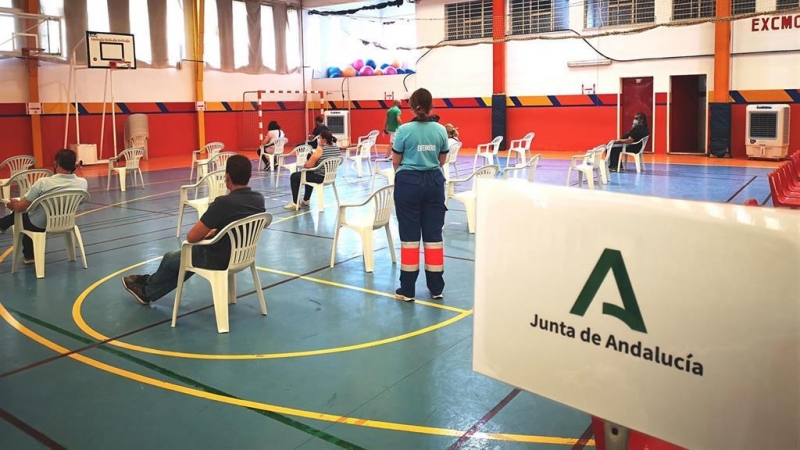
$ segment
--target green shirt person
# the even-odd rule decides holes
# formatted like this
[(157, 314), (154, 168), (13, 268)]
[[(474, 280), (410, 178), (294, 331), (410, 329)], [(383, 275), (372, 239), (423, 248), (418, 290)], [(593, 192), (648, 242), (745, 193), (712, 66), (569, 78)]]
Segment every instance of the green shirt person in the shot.
[(401, 101), (399, 100), (394, 100), (394, 106), (387, 111), (386, 120), (384, 127), (384, 132), (390, 136), (390, 143), (394, 143), (395, 134), (397, 130), (402, 123), (401, 117), (401, 109), (400, 111)]

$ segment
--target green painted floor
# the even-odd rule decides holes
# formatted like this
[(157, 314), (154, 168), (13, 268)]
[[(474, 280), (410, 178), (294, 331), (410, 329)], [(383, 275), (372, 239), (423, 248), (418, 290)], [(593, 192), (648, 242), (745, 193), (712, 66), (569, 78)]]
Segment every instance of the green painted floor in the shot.
[[(384, 236), (376, 232), (375, 273), (364, 273), (359, 238), (344, 230), (334, 270), (328, 267), (336, 216), (333, 192), (326, 192), (327, 209), (319, 214), (314, 196), (311, 211), (289, 212), (281, 207), (290, 200), (286, 175), (276, 189), (272, 173), (256, 172), (250, 186), (263, 192), (274, 222), (262, 237), (257, 260), (261, 285), (268, 300), (269, 316), (260, 316), (252, 280), (246, 272), (239, 275), (237, 304), (230, 308), (231, 334), (217, 335), (207, 282), (198, 276), (187, 282), (177, 328), (171, 328), (172, 295), (150, 306), (141, 306), (119, 285), (122, 274), (153, 272), (163, 252), (179, 248), (175, 233), (179, 186), (188, 182), (188, 169), (146, 173), (147, 188), (105, 192), (105, 178), (89, 179), (92, 198), (81, 207), (78, 221), (86, 246), (89, 268), (67, 261), (61, 240), (49, 239), (45, 280), (36, 280), (32, 266), (12, 276), (9, 257), (0, 264), (0, 306), (0, 449), (68, 448), (75, 449), (209, 448), (264, 449), (540, 449), (585, 447), (590, 418), (586, 414), (472, 372), (472, 306), (474, 237), (466, 233), (466, 215), (454, 202), (445, 229), (447, 298), (442, 302), (401, 303), (392, 298), (400, 270), (391, 261)], [(716, 183), (706, 199), (720, 201), (752, 177), (765, 178), (757, 169), (664, 168), (651, 175), (616, 174), (620, 191), (688, 198), (698, 195), (696, 187), (677, 194), (665, 175), (689, 180), (687, 185)], [(336, 183), (345, 202), (361, 201), (369, 193), (369, 178), (357, 179), (352, 169)], [(544, 162), (539, 173), (544, 182), (563, 183), (567, 168), (562, 161)], [(196, 213), (185, 215), (182, 238), (196, 220)], [(10, 233), (0, 236), (0, 252), (10, 246)], [(422, 276), (417, 291), (422, 301), (427, 291)], [(760, 180), (747, 189), (762, 196)], [(730, 188), (719, 188), (721, 178)]]

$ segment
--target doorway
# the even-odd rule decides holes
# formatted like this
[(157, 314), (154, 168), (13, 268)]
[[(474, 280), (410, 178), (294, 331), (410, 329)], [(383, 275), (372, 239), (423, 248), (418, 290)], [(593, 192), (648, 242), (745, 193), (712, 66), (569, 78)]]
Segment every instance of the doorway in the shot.
[(668, 152), (674, 154), (706, 154), (707, 90), (706, 75), (683, 75), (670, 77), (669, 128), (669, 139)]
[[(619, 117), (619, 135), (621, 136), (628, 132), (632, 127), (632, 123), (635, 115), (640, 112), (644, 113), (647, 118), (647, 126), (650, 131), (650, 137), (649, 142), (654, 143), (654, 88), (653, 77), (638, 77), (634, 78), (622, 78), (621, 83)], [(653, 152), (654, 144), (650, 144), (649, 148), (644, 149), (645, 152)]]

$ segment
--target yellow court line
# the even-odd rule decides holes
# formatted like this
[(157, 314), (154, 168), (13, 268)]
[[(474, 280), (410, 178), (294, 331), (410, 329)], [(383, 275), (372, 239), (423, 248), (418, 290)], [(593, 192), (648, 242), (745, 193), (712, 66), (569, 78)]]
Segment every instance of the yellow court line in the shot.
[[(257, 267), (257, 269), (263, 271), (291, 277), (296, 277), (300, 279), (330, 286), (343, 288), (370, 294), (394, 299), (396, 298), (394, 294), (386, 293), (359, 287), (321, 279), (315, 278), (280, 270), (261, 267)], [(417, 300), (415, 303), (436, 308), (450, 311), (462, 314), (465, 313), (470, 313), (473, 311), (431, 302)]]
[(279, 219), (273, 222), (272, 223), (272, 224), (276, 224), (302, 216), (313, 212), (310, 210), (304, 212), (290, 216)]
[[(89, 326), (82, 315), (82, 306), (88, 296), (101, 284), (118, 275), (150, 262), (161, 259), (157, 257), (124, 268), (97, 281), (91, 285), (79, 295), (74, 304), (72, 310), (73, 319), (78, 327), (88, 335), (100, 341), (107, 341), (111, 345), (139, 352), (164, 356), (191, 359), (214, 360), (248, 360), (281, 359), (314, 356), (352, 351), (370, 348), (388, 344), (408, 339), (425, 334), (450, 325), (471, 315), (473, 311), (449, 307), (441, 308), (456, 311), (458, 315), (446, 320), (424, 328), (393, 337), (352, 345), (322, 349), (305, 351), (261, 354), (207, 354), (171, 351), (136, 345), (111, 339)], [(329, 282), (307, 277), (299, 278), (345, 288), (393, 298), (394, 296), (384, 293), (366, 290), (358, 287)], [(276, 273), (298, 276), (287, 272), (274, 271)], [(263, 271), (274, 272), (270, 269), (258, 268)], [(443, 305), (429, 304), (435, 308)]]
[[(60, 354), (97, 369), (134, 381), (174, 392), (221, 403), (309, 419), (341, 424), (353, 425), (377, 429), (443, 436), (458, 437), (463, 436), (466, 431), (363, 419), (317, 412), (228, 397), (199, 390), (156, 379), (110, 365), (71, 351), (37, 334), (17, 321), (0, 302), (0, 316), (15, 329), (36, 342)], [(543, 436), (497, 433), (480, 433), (474, 433), (473, 438), (516, 442), (566, 445), (574, 445), (580, 439)], [(590, 440), (587, 445), (595, 446), (594, 440)]]

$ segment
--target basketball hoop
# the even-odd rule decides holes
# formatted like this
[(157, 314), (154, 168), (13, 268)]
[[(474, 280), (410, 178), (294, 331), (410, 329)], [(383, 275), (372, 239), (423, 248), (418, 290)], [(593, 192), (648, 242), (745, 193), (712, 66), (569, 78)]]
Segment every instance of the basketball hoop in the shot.
[(128, 61), (124, 61), (120, 60), (122, 61), (109, 61), (109, 69), (115, 70), (118, 69), (130, 69), (132, 64)]

